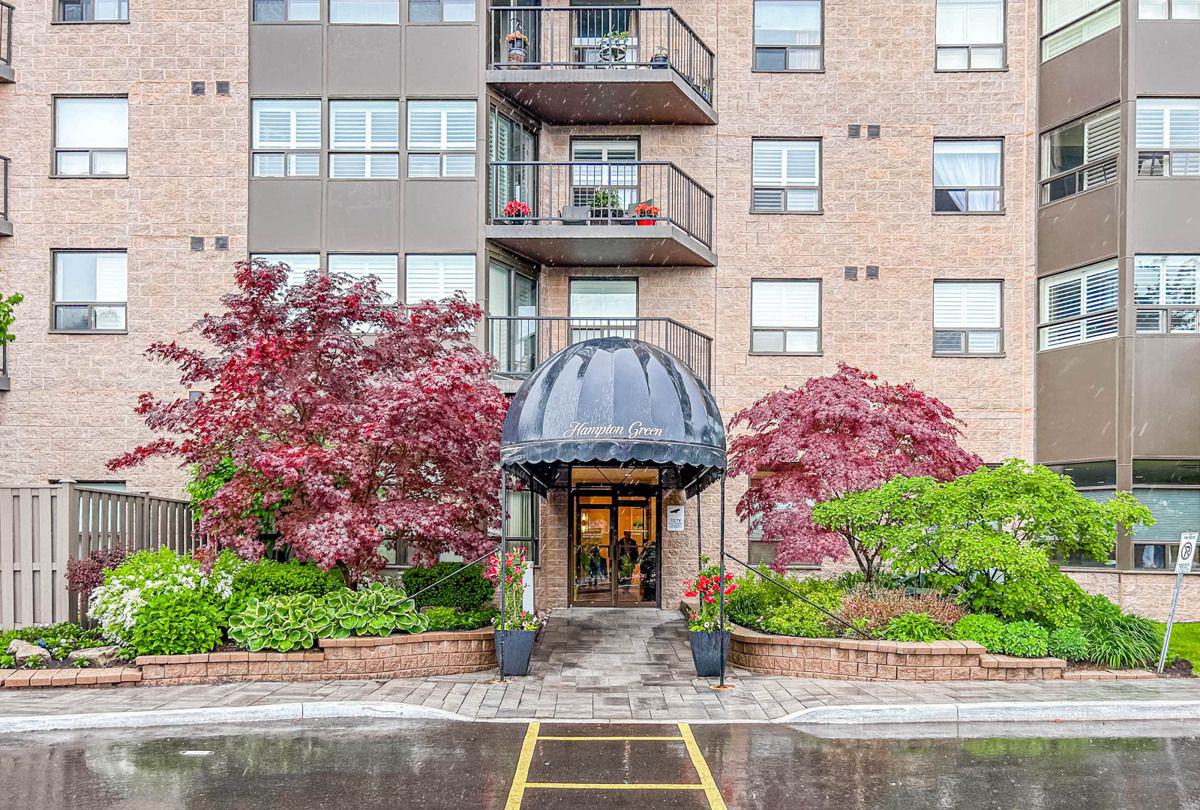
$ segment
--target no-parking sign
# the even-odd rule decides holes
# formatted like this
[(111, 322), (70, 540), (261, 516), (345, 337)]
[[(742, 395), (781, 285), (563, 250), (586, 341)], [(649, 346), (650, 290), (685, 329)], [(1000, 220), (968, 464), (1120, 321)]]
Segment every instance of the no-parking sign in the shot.
[(1200, 537), (1200, 533), (1196, 532), (1181, 532), (1177, 558), (1175, 569), (1176, 573), (1190, 573), (1192, 569), (1195, 555), (1197, 542)]

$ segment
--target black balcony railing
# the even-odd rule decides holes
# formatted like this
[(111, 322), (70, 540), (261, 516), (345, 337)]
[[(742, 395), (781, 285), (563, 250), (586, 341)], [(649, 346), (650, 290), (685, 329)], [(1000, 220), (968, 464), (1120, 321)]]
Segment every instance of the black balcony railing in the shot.
[(8, 157), (0, 156), (0, 221), (9, 221), (9, 174), (10, 160)]
[[(493, 224), (550, 223), (568, 225), (636, 226), (640, 224), (672, 223), (709, 248), (712, 243), (712, 195), (672, 163), (635, 161), (576, 162), (494, 162), (489, 165), (489, 221)], [(528, 206), (528, 213), (520, 213)]]
[(7, 362), (7, 344), (0, 344), (0, 392), (10, 390), (10, 383), (8, 375)]
[(4, 1), (0, 0), (0, 64), (11, 65), (11, 60), (13, 36), (13, 28), (12, 23), (14, 10), (14, 6)]
[(707, 385), (711, 383), (711, 338), (671, 318), (657, 317), (613, 318), (488, 316), (487, 321), (487, 350), (497, 359), (497, 374), (521, 379), (533, 372), (539, 364), (560, 350), (580, 341), (601, 337), (621, 337), (640, 340), (663, 349), (687, 365)]
[(715, 59), (713, 53), (672, 8), (663, 7), (612, 6), (574, 6), (570, 7), (492, 7), (490, 64), (493, 69), (520, 70), (555, 69), (606, 70), (673, 70), (711, 105), (715, 103)]

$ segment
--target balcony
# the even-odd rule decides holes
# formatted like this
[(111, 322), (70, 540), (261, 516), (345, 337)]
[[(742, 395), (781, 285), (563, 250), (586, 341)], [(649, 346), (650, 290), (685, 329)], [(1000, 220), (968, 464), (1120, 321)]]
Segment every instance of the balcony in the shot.
[(0, 84), (15, 82), (15, 75), (12, 65), (13, 19), (14, 7), (9, 3), (0, 0)]
[(0, 392), (5, 392), (11, 390), (10, 380), (8, 375), (7, 362), (7, 345), (3, 343), (0, 347)]
[(487, 77), (488, 83), (539, 119), (549, 124), (602, 125), (715, 124), (715, 59), (713, 53), (672, 8), (620, 6), (505, 7), (491, 9), (491, 39)]
[[(716, 257), (712, 250), (712, 195), (676, 166), (667, 162), (630, 161), (576, 162), (496, 162), (489, 165), (489, 199), (488, 239), (540, 264), (554, 266), (715, 266)], [(636, 212), (638, 204), (650, 205), (651, 211)]]
[(641, 340), (666, 351), (688, 366), (707, 385), (711, 385), (712, 338), (671, 318), (659, 317), (628, 318), (530, 317), (488, 316), (487, 321), (487, 349), (497, 360), (495, 375), (503, 388), (510, 393), (543, 362), (561, 349), (578, 342), (600, 337), (620, 337)]
[(0, 155), (0, 237), (13, 236), (12, 224), (9, 215), (9, 175), (10, 159)]

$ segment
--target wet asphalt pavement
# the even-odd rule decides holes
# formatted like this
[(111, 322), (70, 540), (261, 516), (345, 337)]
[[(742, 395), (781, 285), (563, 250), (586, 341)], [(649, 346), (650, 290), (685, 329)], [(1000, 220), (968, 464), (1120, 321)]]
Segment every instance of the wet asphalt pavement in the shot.
[[(787, 727), (767, 725), (658, 725), (498, 724), (428, 721), (330, 722), (0, 736), (0, 809), (72, 808), (76, 810), (224, 810), (361, 808), (443, 809), (658, 808), (900, 808), (1143, 809), (1200, 808), (1200, 729), (1190, 726), (1095, 724), (1084, 727)], [(643, 785), (634, 789), (603, 787), (614, 783)]]

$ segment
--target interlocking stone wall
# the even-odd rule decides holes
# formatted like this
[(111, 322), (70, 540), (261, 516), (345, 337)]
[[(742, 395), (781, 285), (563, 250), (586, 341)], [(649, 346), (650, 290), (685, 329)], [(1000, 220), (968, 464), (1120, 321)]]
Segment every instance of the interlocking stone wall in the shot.
[[(1075, 570), (1067, 573), (1087, 592), (1102, 594), (1126, 610), (1159, 621), (1166, 621), (1169, 611), (1176, 578), (1172, 571), (1157, 572), (1143, 571), (1093, 571)], [(1184, 584), (1180, 594), (1176, 616), (1176, 621), (1200, 621), (1200, 577), (1189, 575), (1184, 578)]]

